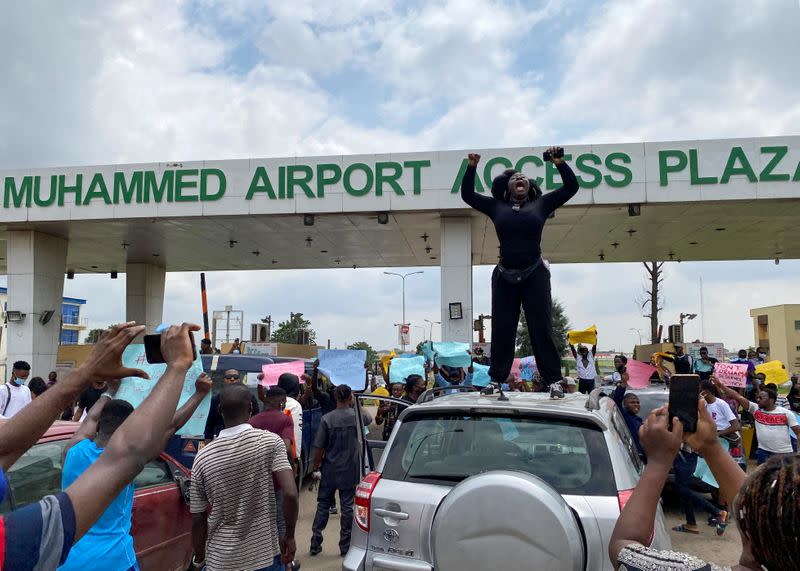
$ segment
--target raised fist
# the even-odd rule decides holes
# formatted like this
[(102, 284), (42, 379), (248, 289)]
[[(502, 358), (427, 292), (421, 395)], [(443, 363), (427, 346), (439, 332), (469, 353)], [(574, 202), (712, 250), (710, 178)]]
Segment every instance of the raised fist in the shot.
[(469, 153), (468, 156), (468, 165), (471, 167), (477, 167), (478, 164), (480, 160), (480, 155), (476, 153)]

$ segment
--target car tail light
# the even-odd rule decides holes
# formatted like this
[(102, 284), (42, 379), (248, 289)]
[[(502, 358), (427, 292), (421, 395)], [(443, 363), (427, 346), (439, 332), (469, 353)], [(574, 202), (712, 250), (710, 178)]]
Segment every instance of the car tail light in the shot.
[[(628, 489), (624, 490), (618, 490), (618, 498), (620, 513), (622, 513), (623, 509), (630, 499), (633, 493), (634, 489)], [(654, 537), (654, 527), (651, 527), (649, 539), (646, 546), (650, 546), (652, 544)]]
[(381, 477), (381, 473), (373, 471), (367, 474), (357, 486), (355, 494), (355, 521), (362, 530), (368, 532), (370, 525), (370, 515), (371, 498), (377, 484)]

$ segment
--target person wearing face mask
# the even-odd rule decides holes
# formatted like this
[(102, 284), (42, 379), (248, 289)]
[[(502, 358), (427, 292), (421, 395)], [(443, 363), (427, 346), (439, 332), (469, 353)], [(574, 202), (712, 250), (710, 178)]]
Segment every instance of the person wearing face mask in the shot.
[(537, 182), (510, 168), (492, 181), (492, 198), (475, 192), (475, 180), (480, 154), (470, 153), (461, 186), (461, 198), (470, 206), (489, 217), (494, 224), (500, 245), (500, 260), (492, 275), (492, 357), (489, 375), (492, 381), (499, 384), (505, 382), (511, 369), (521, 305), (524, 310), (535, 357), (545, 389), (549, 387), (551, 397), (557, 398), (564, 397), (560, 382), (562, 378), (560, 357), (552, 336), (552, 312), (550, 272), (541, 255), (541, 239), (544, 226), (549, 217), (576, 194), (579, 188), (577, 179), (563, 158), (563, 149), (553, 146), (548, 150), (550, 159), (561, 175), (563, 186), (543, 196)]
[(32, 399), (31, 392), (25, 382), (30, 374), (30, 365), (24, 361), (16, 361), (12, 367), (12, 374), (10, 379), (4, 386), (0, 387), (0, 414), (4, 418), (11, 418), (26, 406), (31, 403)]
[(756, 351), (756, 357), (757, 361), (756, 366), (760, 364), (762, 364), (766, 362), (768, 357), (767, 350), (763, 347), (758, 347)]

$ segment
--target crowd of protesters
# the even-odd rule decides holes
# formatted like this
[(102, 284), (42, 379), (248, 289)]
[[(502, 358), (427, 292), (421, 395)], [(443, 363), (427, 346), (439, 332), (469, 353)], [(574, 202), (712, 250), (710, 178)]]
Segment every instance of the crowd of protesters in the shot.
[[(162, 350), (168, 369), (138, 409), (115, 397), (122, 377), (147, 377), (143, 371), (122, 366), (121, 353), (144, 329), (129, 323), (112, 328), (101, 337), (88, 360), (62, 380), (53, 372), (45, 379), (30, 376), (31, 368), (24, 360), (14, 363), (10, 379), (0, 390), (0, 496), (6, 492), (5, 473), (57, 418), (82, 421), (66, 447), (62, 473), (62, 491), (0, 517), (0, 569), (104, 569), (125, 571), (138, 568), (131, 535), (134, 477), (188, 419), (211, 391), (211, 379), (203, 373), (195, 383), (195, 393), (180, 408), (176, 406), (193, 357), (189, 336), (198, 326), (171, 327), (162, 334)], [(682, 436), (681, 426), (667, 431), (664, 408), (654, 411), (643, 421), (639, 398), (630, 387), (626, 356), (617, 355), (611, 375), (597, 375), (594, 346), (571, 346), (578, 379), (567, 376), (559, 381), (564, 393), (593, 392), (596, 383), (613, 388), (611, 394), (647, 468), (621, 516), (609, 547), (613, 564), (626, 569), (649, 569), (660, 557), (675, 569), (690, 569), (698, 561), (685, 554), (649, 550), (640, 521), (650, 521), (667, 472), (671, 471), (687, 519), (673, 531), (698, 534), (695, 509), (706, 511), (719, 536), (734, 519), (743, 535), (742, 569), (798, 568), (774, 564), (788, 550), (773, 546), (775, 534), (789, 541), (785, 531), (768, 528), (764, 520), (798, 522), (798, 499), (787, 492), (800, 486), (800, 463), (796, 457), (800, 401), (800, 382), (795, 375), (785, 398), (756, 372), (754, 360), (766, 357), (742, 351), (734, 362), (748, 363), (748, 387), (738, 391), (725, 386), (714, 376), (707, 350), (692, 360), (679, 344), (672, 358), (675, 371), (693, 372), (702, 377), (698, 432)], [(357, 419), (351, 387), (334, 385), (320, 373), (318, 360), (309, 375), (282, 374), (275, 387), (260, 387), (254, 397), (238, 370), (225, 370), (222, 390), (212, 398), (203, 445), (194, 461), (190, 491), (194, 569), (223, 570), (231, 569), (266, 570), (297, 569), (295, 531), (298, 515), (297, 460), (301, 451), (303, 410), (320, 408), (324, 416), (312, 441), (312, 481), (319, 489), (309, 548), (311, 557), (322, 552), (323, 533), (338, 501), (341, 511), (338, 550), (342, 557), (349, 551), (355, 490), (360, 478)], [(374, 376), (365, 363), (369, 396), (392, 398), (378, 401), (374, 417), (363, 411), (361, 421), (364, 428), (374, 422), (384, 440), (388, 440), (404, 406), (416, 403), (430, 385), (446, 393), (473, 385), (475, 363), (486, 365), (490, 358), (477, 350), (467, 368), (432, 365), (421, 374), (408, 375), (402, 382), (390, 382), (389, 367)], [(741, 428), (747, 420), (755, 424), (755, 458), (760, 467), (745, 481)], [(689, 485), (701, 462), (706, 464), (718, 481), (719, 492), (711, 501)], [(526, 382), (512, 374), (494, 388), (512, 392), (537, 390), (538, 377)]]

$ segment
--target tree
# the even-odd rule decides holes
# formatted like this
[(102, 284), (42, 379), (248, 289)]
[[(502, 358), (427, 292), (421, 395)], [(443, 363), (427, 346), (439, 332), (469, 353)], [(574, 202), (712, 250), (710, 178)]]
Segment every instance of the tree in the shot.
[(358, 341), (347, 346), (347, 349), (352, 350), (366, 350), (367, 354), (367, 363), (372, 364), (378, 360), (378, 356), (376, 351), (365, 341)]
[(659, 306), (663, 303), (661, 292), (661, 286), (663, 282), (662, 273), (664, 262), (650, 261), (652, 262), (643, 262), (648, 278), (649, 284), (645, 286), (643, 297), (638, 300), (642, 309), (649, 309), (649, 313), (643, 316), (650, 319), (651, 341), (652, 345), (660, 342), (659, 333), (659, 312), (664, 308)]
[[(571, 329), (571, 325), (565, 311), (564, 306), (556, 299), (552, 299), (552, 333), (559, 356), (564, 354), (568, 346), (567, 337), (567, 332)], [(516, 356), (521, 357), (533, 355), (533, 350), (525, 316), (523, 311), (521, 315), (520, 321), (517, 332), (516, 347)]]
[(85, 344), (95, 344), (98, 342), (100, 335), (106, 330), (102, 329), (91, 329), (88, 333), (85, 340)]
[(307, 344), (315, 344), (316, 338), (316, 333), (311, 327), (311, 322), (303, 317), (301, 312), (296, 314), (292, 314), (289, 320), (280, 322), (271, 336), (271, 341), (277, 343), (300, 344), (303, 336), (307, 333)]

